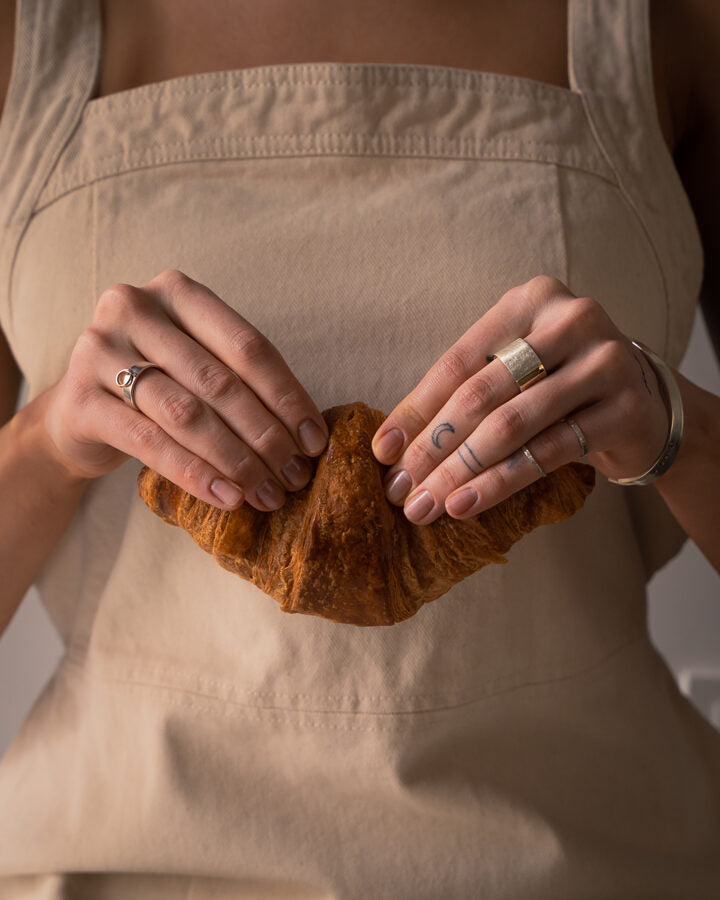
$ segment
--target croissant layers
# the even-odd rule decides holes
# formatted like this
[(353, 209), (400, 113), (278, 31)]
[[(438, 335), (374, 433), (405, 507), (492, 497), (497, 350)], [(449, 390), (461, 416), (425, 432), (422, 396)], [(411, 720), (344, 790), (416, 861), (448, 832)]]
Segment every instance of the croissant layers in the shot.
[(283, 507), (273, 512), (261, 512), (245, 503), (235, 511), (223, 511), (196, 498), (146, 466), (138, 475), (139, 494), (154, 514), (188, 532), (197, 544), (226, 569), (251, 582), (279, 603), (283, 612), (316, 615), (340, 623), (364, 626), (391, 625), (412, 617), (424, 604), (436, 599), (488, 563), (507, 563), (503, 554), (524, 535), (536, 527), (565, 520), (581, 507), (595, 484), (595, 468), (578, 463), (567, 464), (470, 520), (454, 520), (446, 512), (429, 525), (417, 526), (408, 521), (401, 508), (387, 502), (382, 479), (387, 469), (372, 456), (371, 439), (386, 417), (383, 412), (359, 402), (332, 407), (322, 412), (329, 429), (329, 442), (323, 454), (315, 459), (315, 475), (304, 489), (288, 493)]

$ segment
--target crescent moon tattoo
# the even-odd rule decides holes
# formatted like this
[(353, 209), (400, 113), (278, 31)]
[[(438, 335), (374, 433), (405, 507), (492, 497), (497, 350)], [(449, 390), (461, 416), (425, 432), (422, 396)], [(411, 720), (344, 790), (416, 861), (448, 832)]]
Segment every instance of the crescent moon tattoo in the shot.
[(446, 431), (450, 431), (451, 433), (455, 433), (455, 429), (450, 422), (446, 422), (436, 426), (432, 433), (432, 442), (436, 447), (440, 448), (440, 443), (439, 439), (441, 434)]

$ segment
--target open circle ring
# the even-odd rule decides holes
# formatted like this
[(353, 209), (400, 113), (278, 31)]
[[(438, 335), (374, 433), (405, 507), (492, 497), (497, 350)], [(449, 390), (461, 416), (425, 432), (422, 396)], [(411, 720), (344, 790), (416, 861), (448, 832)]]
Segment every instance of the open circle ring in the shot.
[(155, 368), (161, 371), (160, 367), (151, 363), (141, 365), (133, 365), (118, 372), (115, 377), (115, 381), (118, 386), (122, 388), (123, 394), (132, 407), (139, 411), (134, 401), (134, 390), (138, 380), (144, 371), (151, 368)]

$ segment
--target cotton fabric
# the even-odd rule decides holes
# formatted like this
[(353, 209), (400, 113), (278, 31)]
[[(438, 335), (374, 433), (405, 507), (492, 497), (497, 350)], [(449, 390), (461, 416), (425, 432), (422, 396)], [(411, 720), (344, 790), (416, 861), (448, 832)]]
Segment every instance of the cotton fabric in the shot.
[[(67, 650), (0, 763), (0, 898), (394, 898), (706, 898), (720, 896), (720, 737), (683, 696), (648, 635), (645, 584), (686, 538), (653, 487), (623, 488), (601, 477), (582, 510), (566, 522), (536, 530), (511, 549), (506, 565), (487, 566), (398, 626), (363, 628), (282, 612), (273, 599), (220, 567), (185, 534), (151, 514), (136, 493), (137, 459), (89, 485), (64, 537), (40, 573), (37, 588)], [(648, 0), (568, 0), (570, 89), (518, 77), (441, 66), (326, 63), (280, 65), (184, 76), (91, 100), (100, 58), (100, 0), (19, 0), (12, 77), (0, 129), (0, 321), (34, 397), (59, 379), (102, 291), (115, 282), (142, 285), (165, 268), (177, 268), (211, 288), (273, 341), (320, 410), (360, 399), (389, 413), (446, 349), (514, 285), (547, 273), (602, 304), (619, 328), (678, 366), (688, 341), (702, 277), (702, 247), (690, 205), (660, 131), (652, 88)]]

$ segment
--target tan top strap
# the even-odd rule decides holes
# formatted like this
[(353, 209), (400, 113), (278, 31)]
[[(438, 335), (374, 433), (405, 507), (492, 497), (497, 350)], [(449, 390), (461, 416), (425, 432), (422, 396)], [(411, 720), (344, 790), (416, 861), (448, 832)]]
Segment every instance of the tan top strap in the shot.
[(79, 119), (96, 81), (101, 45), (100, 0), (17, 0), (14, 47), (9, 86), (0, 126), (0, 227), (4, 228), (0, 247), (0, 311), (7, 308), (12, 263), (19, 239), (32, 213), (35, 201)]
[(702, 246), (693, 212), (660, 126), (653, 83), (649, 0), (568, 0), (569, 57), (568, 61), (570, 86), (583, 97), (587, 116), (599, 146), (614, 172), (620, 188), (652, 247), (665, 285), (665, 296), (657, 300), (665, 306), (666, 329), (664, 345), (651, 348), (673, 365), (679, 364), (687, 337), (675, 324), (674, 316), (680, 314), (684, 297), (702, 267)]

